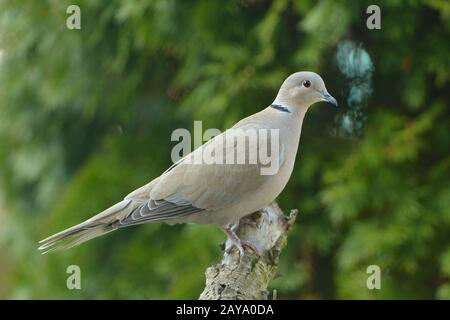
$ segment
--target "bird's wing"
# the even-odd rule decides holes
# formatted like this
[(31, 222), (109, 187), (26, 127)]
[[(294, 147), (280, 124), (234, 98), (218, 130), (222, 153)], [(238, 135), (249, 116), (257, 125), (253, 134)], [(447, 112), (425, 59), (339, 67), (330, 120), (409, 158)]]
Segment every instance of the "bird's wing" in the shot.
[[(228, 130), (213, 139), (184, 158), (152, 182), (130, 194), (125, 198), (140, 202), (139, 206), (118, 223), (122, 226), (153, 221), (164, 221), (172, 218), (176, 218), (205, 210), (218, 210), (238, 201), (256, 190), (270, 179), (272, 175), (261, 175), (261, 168), (267, 165), (260, 162), (258, 155), (259, 147), (264, 144), (269, 151), (271, 147), (271, 136), (269, 131), (265, 134), (256, 135), (257, 142), (250, 143), (254, 138), (248, 135), (247, 144), (244, 151), (240, 148), (236, 138)], [(223, 161), (227, 156), (234, 155), (235, 163), (238, 159), (237, 154), (245, 153), (245, 163), (241, 164), (236, 163), (210, 164), (203, 163), (197, 164), (196, 159), (203, 159), (197, 157), (208, 151), (223, 149)], [(240, 132), (235, 133), (241, 137), (249, 129), (254, 130), (257, 134), (260, 129), (271, 129), (260, 124), (249, 123), (239, 126)], [(280, 168), (284, 158), (284, 147), (280, 146), (277, 155)], [(256, 155), (256, 160), (249, 164), (250, 157)]]

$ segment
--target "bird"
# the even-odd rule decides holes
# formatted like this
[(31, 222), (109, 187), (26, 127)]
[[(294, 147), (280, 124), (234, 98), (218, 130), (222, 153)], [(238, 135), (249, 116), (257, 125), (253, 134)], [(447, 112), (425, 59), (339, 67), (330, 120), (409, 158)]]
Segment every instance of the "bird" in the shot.
[[(264, 109), (237, 122), (234, 126), (213, 138), (172, 165), (158, 177), (127, 195), (124, 199), (89, 219), (40, 241), (38, 248), (43, 254), (71, 248), (92, 239), (110, 232), (130, 226), (147, 223), (162, 222), (171, 225), (181, 223), (214, 224), (220, 227), (238, 250), (242, 257), (245, 245), (257, 252), (253, 244), (239, 238), (233, 228), (239, 220), (267, 206), (276, 199), (286, 186), (293, 171), (301, 134), (303, 120), (309, 107), (317, 102), (324, 101), (338, 106), (336, 99), (328, 93), (323, 80), (318, 74), (308, 71), (301, 71), (289, 75), (281, 85), (273, 102)], [(223, 157), (232, 152), (245, 152), (246, 160), (262, 149), (262, 141), (271, 146), (279, 145), (272, 157), (278, 166), (273, 174), (262, 174), (263, 165), (262, 161), (240, 163), (235, 161), (220, 163), (195, 163), (194, 159), (207, 149), (223, 151)], [(230, 133), (237, 132), (238, 137), (250, 129), (258, 133), (265, 130), (272, 134), (258, 135), (254, 143), (243, 151), (238, 146)], [(244, 146), (251, 145), (249, 138)]]

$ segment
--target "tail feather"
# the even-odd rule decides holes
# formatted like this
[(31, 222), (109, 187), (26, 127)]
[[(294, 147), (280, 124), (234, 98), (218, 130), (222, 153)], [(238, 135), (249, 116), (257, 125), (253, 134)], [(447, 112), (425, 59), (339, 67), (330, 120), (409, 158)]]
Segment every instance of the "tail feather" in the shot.
[(39, 241), (40, 246), (38, 250), (42, 251), (42, 254), (69, 249), (82, 243), (115, 230), (118, 228), (113, 223), (127, 215), (129, 211), (130, 200), (124, 200), (118, 203), (95, 216), (79, 224), (62, 231), (43, 240)]
[(65, 250), (73, 247), (92, 239), (110, 232), (117, 229), (109, 225), (100, 225), (100, 226), (85, 228), (76, 226), (72, 228), (78, 228), (69, 232), (69, 229), (50, 237), (43, 240), (39, 242), (40, 246), (38, 249), (44, 254), (50, 253), (52, 252)]
[(78, 245), (92, 239), (120, 228), (139, 224), (160, 221), (169, 222), (174, 222), (178, 219), (186, 216), (204, 211), (205, 209), (199, 208), (187, 203), (178, 204), (162, 199), (154, 201), (144, 198), (132, 198), (127, 198), (91, 218), (81, 223), (49, 237), (39, 242), (40, 246), (38, 249), (45, 253), (67, 249)]

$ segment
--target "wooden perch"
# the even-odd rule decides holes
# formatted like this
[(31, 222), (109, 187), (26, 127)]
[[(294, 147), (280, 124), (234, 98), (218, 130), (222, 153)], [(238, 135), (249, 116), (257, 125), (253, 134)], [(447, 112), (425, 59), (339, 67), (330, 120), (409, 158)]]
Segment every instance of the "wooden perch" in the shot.
[(224, 255), (221, 263), (210, 267), (205, 271), (206, 281), (206, 287), (198, 299), (203, 300), (242, 300), (249, 299), (266, 300), (270, 297), (267, 288), (276, 275), (280, 254), (287, 242), (288, 231), (295, 221), (297, 214), (297, 210), (292, 210), (289, 217), (285, 216), (277, 204), (273, 202), (272, 204), (247, 218), (245, 222), (241, 220), (236, 232), (240, 239), (249, 241), (256, 246), (261, 255), (261, 257), (250, 249), (245, 247), (245, 255), (241, 258), (236, 247), (232, 247), (229, 239), (225, 245)]

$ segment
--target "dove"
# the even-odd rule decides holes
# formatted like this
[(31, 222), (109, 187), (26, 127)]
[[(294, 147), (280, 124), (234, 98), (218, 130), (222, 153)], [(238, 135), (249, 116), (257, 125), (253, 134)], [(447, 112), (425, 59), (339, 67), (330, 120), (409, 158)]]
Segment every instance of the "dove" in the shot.
[[(337, 100), (329, 94), (321, 77), (313, 72), (303, 71), (291, 74), (282, 84), (272, 104), (261, 111), (239, 121), (231, 128), (213, 138), (171, 166), (158, 177), (127, 195), (123, 200), (85, 221), (40, 241), (39, 249), (43, 253), (70, 248), (97, 237), (119, 229), (140, 224), (161, 222), (169, 224), (187, 223), (208, 224), (215, 224), (223, 230), (242, 256), (245, 246), (257, 252), (253, 244), (240, 239), (236, 234), (233, 227), (241, 219), (267, 206), (276, 199), (286, 186), (293, 171), (300, 138), (303, 120), (309, 107), (315, 103), (325, 101), (337, 106)], [(277, 164), (272, 172), (262, 172), (266, 165), (256, 153), (261, 153), (265, 142), (267, 150), (271, 150), (271, 161)], [(236, 143), (240, 136), (252, 131), (258, 133), (263, 132), (267, 133), (253, 135), (253, 139), (243, 139), (244, 144)], [(208, 148), (210, 155), (218, 155), (213, 159), (222, 161), (193, 161), (197, 159), (204, 159), (204, 153)], [(244, 155), (245, 161), (223, 161), (224, 160), (235, 160), (234, 154), (238, 157)], [(233, 152), (233, 157), (226, 157)]]

